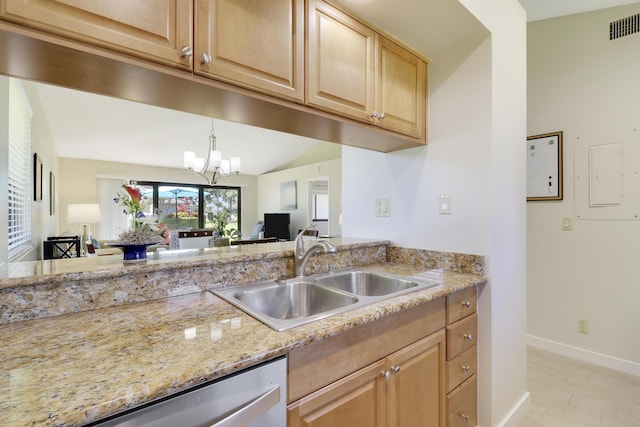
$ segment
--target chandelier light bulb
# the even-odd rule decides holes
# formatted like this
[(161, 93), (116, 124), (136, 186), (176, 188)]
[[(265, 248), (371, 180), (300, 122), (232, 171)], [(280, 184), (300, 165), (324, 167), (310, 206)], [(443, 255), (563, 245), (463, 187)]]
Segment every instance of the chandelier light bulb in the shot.
[(240, 171), (240, 166), (241, 164), (240, 157), (234, 156), (233, 155), (230, 159), (230, 172), (234, 174), (238, 174)]
[(195, 158), (195, 152), (191, 151), (185, 151), (184, 154), (184, 167), (185, 169), (194, 170)]

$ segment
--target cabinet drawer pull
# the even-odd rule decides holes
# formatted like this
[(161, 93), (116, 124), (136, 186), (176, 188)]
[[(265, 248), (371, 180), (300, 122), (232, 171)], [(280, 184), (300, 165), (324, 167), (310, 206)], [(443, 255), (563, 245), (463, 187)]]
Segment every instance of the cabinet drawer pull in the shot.
[(470, 308), (471, 306), (471, 302), (469, 301), (465, 301), (461, 303), (463, 304), (462, 305), (467, 308)]
[(465, 334), (463, 335), (464, 339), (468, 340), (469, 341), (473, 340), (473, 338), (472, 334), (468, 333), (470, 334)]
[(193, 51), (191, 47), (189, 46), (182, 46), (181, 51), (181, 57), (191, 57), (193, 53)]
[(203, 53), (201, 56), (201, 64), (208, 64), (210, 63), (212, 59), (211, 55), (207, 53)]
[(469, 372), (471, 368), (471, 366), (467, 365), (463, 365), (462, 368), (465, 372)]
[(460, 414), (461, 417), (467, 422), (469, 421), (471, 417), (468, 415), (464, 414)]

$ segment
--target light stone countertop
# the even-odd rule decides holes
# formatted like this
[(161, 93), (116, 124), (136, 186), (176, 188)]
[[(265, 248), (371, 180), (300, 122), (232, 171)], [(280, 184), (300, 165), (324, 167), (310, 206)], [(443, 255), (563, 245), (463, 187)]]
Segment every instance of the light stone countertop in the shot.
[(294, 348), (335, 335), (357, 326), (484, 282), (485, 278), (480, 275), (457, 273), (393, 263), (381, 263), (367, 267), (407, 275), (425, 274), (441, 279), (441, 284), (421, 291), (413, 292), (283, 332), (277, 332), (208, 292), (204, 292), (3, 325), (0, 329), (3, 344), (0, 348), (0, 426), (79, 426), (279, 356)]

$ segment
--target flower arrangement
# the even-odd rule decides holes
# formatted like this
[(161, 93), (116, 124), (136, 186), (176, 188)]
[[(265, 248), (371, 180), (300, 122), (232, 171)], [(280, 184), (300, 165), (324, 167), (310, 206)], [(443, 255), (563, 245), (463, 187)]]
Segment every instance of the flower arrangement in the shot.
[(169, 227), (165, 224), (159, 224), (156, 218), (145, 216), (144, 211), (150, 207), (152, 202), (147, 198), (143, 196), (140, 190), (132, 186), (123, 184), (124, 191), (119, 191), (116, 198), (114, 198), (114, 202), (122, 206), (124, 214), (131, 215), (131, 226), (129, 230), (124, 231), (119, 235), (118, 240), (120, 243), (131, 244), (140, 244), (159, 243), (168, 244), (169, 240)]

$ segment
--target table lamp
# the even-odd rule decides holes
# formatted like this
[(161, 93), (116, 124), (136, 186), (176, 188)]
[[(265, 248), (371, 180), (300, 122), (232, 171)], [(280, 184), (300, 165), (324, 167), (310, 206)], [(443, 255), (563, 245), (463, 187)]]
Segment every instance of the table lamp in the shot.
[(100, 223), (101, 217), (99, 206), (97, 203), (91, 203), (89, 204), (69, 204), (67, 212), (67, 224), (82, 224), (83, 228), (81, 239), (82, 246), (85, 256), (87, 253), (87, 241), (90, 241), (91, 233), (90, 228), (90, 224)]

